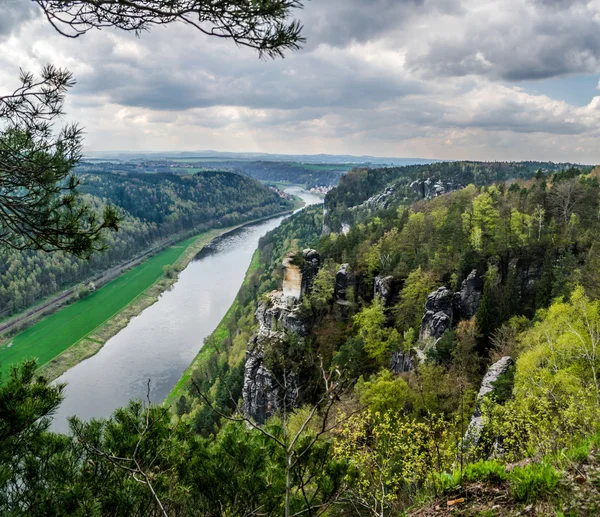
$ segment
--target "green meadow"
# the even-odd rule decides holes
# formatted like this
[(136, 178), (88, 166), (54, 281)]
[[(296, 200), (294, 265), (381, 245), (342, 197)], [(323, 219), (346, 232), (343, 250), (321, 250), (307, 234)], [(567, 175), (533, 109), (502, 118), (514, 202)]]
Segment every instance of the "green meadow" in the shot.
[(17, 335), (0, 347), (0, 363), (2, 374), (6, 373), (10, 365), (29, 358), (38, 358), (38, 366), (42, 366), (91, 333), (101, 325), (118, 313), (163, 276), (163, 267), (168, 264), (174, 264), (190, 244), (202, 236), (195, 236), (167, 249), (152, 257), (140, 265), (130, 270), (83, 299), (77, 301), (40, 321)]

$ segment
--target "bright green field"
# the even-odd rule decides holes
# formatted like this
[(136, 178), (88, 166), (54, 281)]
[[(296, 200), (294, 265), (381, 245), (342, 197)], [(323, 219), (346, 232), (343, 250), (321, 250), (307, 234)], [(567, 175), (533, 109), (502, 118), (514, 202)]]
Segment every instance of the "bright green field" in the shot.
[(16, 336), (8, 343), (0, 348), (0, 364), (3, 376), (11, 364), (18, 363), (25, 359), (38, 357), (38, 367), (43, 365), (86, 336), (125, 307), (163, 275), (163, 265), (174, 264), (189, 245), (200, 237), (195, 236), (161, 252), (102, 287), (87, 297), (72, 304), (45, 318)]

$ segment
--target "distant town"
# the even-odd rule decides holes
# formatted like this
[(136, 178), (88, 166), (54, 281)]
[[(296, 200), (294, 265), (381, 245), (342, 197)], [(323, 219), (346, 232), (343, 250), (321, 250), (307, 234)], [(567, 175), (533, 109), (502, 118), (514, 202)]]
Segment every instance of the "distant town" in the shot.
[(310, 192), (319, 195), (325, 196), (328, 192), (332, 190), (333, 186), (315, 186), (311, 188), (310, 187)]

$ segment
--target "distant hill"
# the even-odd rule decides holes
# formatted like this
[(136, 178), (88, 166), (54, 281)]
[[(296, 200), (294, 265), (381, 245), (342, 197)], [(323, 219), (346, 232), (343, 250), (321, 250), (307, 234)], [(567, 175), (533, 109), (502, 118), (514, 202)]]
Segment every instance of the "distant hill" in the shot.
[[(338, 187), (327, 195), (325, 205), (327, 212), (325, 226), (337, 233), (344, 224), (351, 224), (358, 215), (358, 207), (369, 200), (368, 204), (379, 205), (370, 208), (383, 208), (412, 202), (423, 198), (427, 199), (472, 184), (483, 186), (512, 179), (526, 179), (534, 177), (538, 171), (552, 173), (576, 166), (589, 171), (592, 167), (566, 163), (540, 162), (533, 161), (515, 162), (496, 162), (454, 161), (396, 167), (379, 168), (375, 167), (356, 168), (342, 178)], [(377, 195), (379, 199), (370, 199)]]
[(291, 202), (283, 199), (263, 185), (249, 177), (224, 171), (217, 172), (207, 171), (184, 176), (169, 173), (151, 174), (124, 172), (108, 172), (102, 169), (81, 171), (78, 175), (82, 183), (80, 190), (88, 203), (100, 210), (106, 204), (115, 205), (123, 218), (118, 232), (106, 234), (107, 252), (94, 254), (89, 262), (60, 252), (48, 254), (41, 251), (0, 249), (0, 316), (5, 316), (28, 307), (40, 300), (132, 258), (164, 239), (190, 231), (198, 233), (212, 228), (225, 227), (270, 215), (292, 207)]
[(197, 158), (218, 161), (225, 160), (232, 161), (268, 161), (337, 164), (362, 164), (385, 165), (401, 165), (424, 164), (445, 161), (436, 159), (426, 158), (388, 157), (378, 157), (367, 155), (343, 155), (321, 154), (314, 155), (300, 154), (290, 154), (250, 153), (222, 152), (207, 150), (205, 151), (173, 152), (138, 152), (116, 151), (89, 151), (85, 153), (86, 159), (98, 159), (102, 160), (115, 159), (124, 161), (135, 160), (152, 160), (189, 159)]
[(210, 170), (216, 170), (236, 172), (250, 176), (262, 182), (273, 183), (290, 183), (302, 185), (308, 188), (319, 186), (336, 186), (344, 174), (353, 168), (386, 167), (395, 167), (411, 165), (438, 163), (439, 160), (404, 158), (386, 158), (367, 156), (335, 155), (322, 154), (316, 155), (296, 155), (245, 153), (222, 153), (214, 151), (163, 153), (90, 153), (80, 165), (80, 169), (84, 171), (91, 169), (95, 170), (152, 173), (172, 172), (178, 174), (186, 174)]

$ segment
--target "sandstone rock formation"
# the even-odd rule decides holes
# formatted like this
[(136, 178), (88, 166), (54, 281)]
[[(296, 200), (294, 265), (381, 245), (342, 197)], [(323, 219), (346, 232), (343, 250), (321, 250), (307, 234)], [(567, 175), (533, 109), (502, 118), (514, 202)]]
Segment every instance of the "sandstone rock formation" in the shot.
[(390, 363), (389, 370), (397, 374), (408, 372), (413, 369), (413, 358), (411, 352), (407, 352), (393, 351)]
[(507, 373), (509, 369), (514, 363), (513, 359), (509, 356), (505, 356), (492, 365), (491, 365), (483, 379), (481, 385), (477, 398), (475, 410), (463, 440), (463, 446), (471, 451), (479, 445), (484, 428), (483, 420), (481, 410), (481, 404), (485, 397), (492, 395), (496, 390), (495, 384), (501, 376)]
[(461, 289), (459, 293), (460, 299), (460, 315), (462, 319), (469, 319), (475, 315), (479, 307), (483, 291), (483, 281), (479, 276), (477, 270), (473, 270), (461, 284)]
[(421, 341), (438, 340), (447, 329), (452, 327), (455, 310), (455, 295), (451, 290), (445, 287), (441, 287), (429, 294), (426, 303), (425, 312), (422, 319), (420, 335)]
[(323, 222), (321, 235), (325, 236), (330, 235), (332, 230), (327, 221), (328, 221), (328, 210), (324, 205), (323, 212)]
[(302, 253), (304, 260), (304, 264), (302, 272), (301, 297), (308, 293), (311, 290), (314, 278), (318, 271), (320, 266), (320, 255), (315, 249), (304, 249)]
[(416, 180), (411, 183), (410, 187), (420, 199), (426, 199), (428, 200), (433, 198), (460, 188), (450, 182), (444, 183), (440, 180), (437, 180), (433, 178), (429, 178), (425, 180)]
[(282, 263), (283, 269), (283, 283), (282, 288), (284, 297), (290, 299), (300, 299), (301, 295), (302, 273), (300, 266), (295, 263), (296, 254), (292, 252), (287, 254)]
[(264, 423), (268, 417), (272, 416), (277, 408), (279, 403), (279, 392), (277, 384), (271, 373), (263, 364), (263, 350), (256, 336), (249, 344), (246, 356), (242, 394), (243, 399), (242, 410), (244, 414), (258, 423)]
[(373, 210), (379, 210), (388, 208), (389, 205), (397, 188), (397, 185), (393, 185), (388, 187), (382, 192), (375, 195), (371, 197), (361, 204), (359, 207), (372, 209)]
[(296, 254), (287, 254), (283, 262), (284, 272), (283, 287), (282, 291), (272, 291), (265, 300), (259, 302), (255, 315), (258, 323), (258, 332), (249, 342), (247, 351), (242, 392), (243, 401), (242, 406), (243, 413), (258, 423), (263, 423), (281, 407), (285, 396), (286, 405), (294, 406), (298, 393), (298, 386), (293, 375), (287, 376), (288, 384), (284, 389), (264, 363), (264, 353), (269, 346), (286, 344), (288, 332), (307, 337), (310, 331), (310, 323), (301, 313), (300, 299), (309, 291), (320, 264), (320, 259), (316, 250), (306, 249), (299, 258)]
[(420, 335), (420, 341), (437, 340), (449, 329), (461, 319), (469, 319), (475, 315), (479, 307), (483, 291), (483, 281), (478, 275), (477, 270), (473, 270), (461, 284), (461, 290), (455, 293), (446, 287), (441, 287), (429, 294), (426, 303), (425, 311), (422, 321)]
[(272, 373), (264, 364), (264, 352), (266, 347), (286, 342), (286, 333), (291, 332), (306, 335), (310, 332), (307, 323), (300, 317), (299, 308), (294, 299), (287, 298), (282, 291), (274, 291), (268, 295), (267, 301), (261, 301), (255, 313), (259, 326), (257, 334), (250, 340), (246, 354), (246, 359), (242, 392), (243, 401), (242, 406), (243, 413), (258, 423), (263, 423), (281, 407), (284, 391), (289, 405), (294, 405), (299, 390), (292, 376), (288, 377), (290, 383), (286, 390), (282, 389)]
[(292, 332), (304, 336), (308, 335), (309, 331), (307, 323), (300, 315), (300, 306), (292, 299), (287, 298), (282, 291), (273, 291), (268, 296), (268, 300), (259, 302), (255, 315), (259, 325), (259, 333), (267, 337), (271, 336), (273, 332)]
[(393, 295), (393, 290), (394, 276), (387, 276), (383, 277), (379, 275), (374, 278), (374, 298), (379, 298), (383, 303), (386, 307), (390, 303)]
[(347, 296), (347, 291), (352, 285), (354, 281), (354, 277), (351, 272), (348, 264), (342, 264), (336, 274), (335, 280), (334, 295), (334, 299), (338, 304), (343, 305), (348, 305)]
[(283, 271), (283, 283), (282, 287), (284, 298), (289, 299), (300, 300), (309, 290), (315, 275), (320, 265), (320, 257), (317, 251), (312, 249), (306, 249), (300, 254), (295, 252), (291, 252), (286, 255), (282, 263)]

